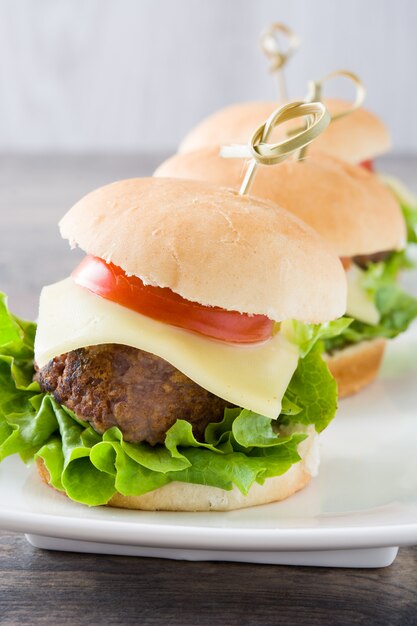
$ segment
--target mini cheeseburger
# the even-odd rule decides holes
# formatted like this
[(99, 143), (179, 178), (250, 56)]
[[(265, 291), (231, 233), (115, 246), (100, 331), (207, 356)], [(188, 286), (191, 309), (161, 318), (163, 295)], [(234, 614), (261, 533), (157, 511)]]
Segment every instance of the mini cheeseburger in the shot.
[[(399, 204), (381, 182), (365, 169), (338, 160), (328, 155), (316, 153), (302, 161), (287, 161), (277, 165), (259, 166), (251, 191), (251, 195), (274, 202), (292, 212), (316, 230), (332, 247), (334, 251), (342, 260), (348, 279), (347, 315), (353, 318), (353, 322), (338, 336), (326, 340), (325, 345), (329, 366), (338, 383), (340, 397), (352, 394), (373, 380), (377, 374), (382, 358), (386, 340), (404, 331), (417, 315), (417, 301), (401, 290), (396, 280), (399, 269), (403, 263), (406, 238), (406, 228)], [(238, 189), (244, 167), (243, 159), (222, 158), (218, 147), (173, 156), (158, 168), (154, 175), (211, 181), (209, 182)]]
[(76, 501), (90, 505), (109, 505), (150, 510), (225, 510), (282, 500), (306, 485), (317, 470), (317, 435), (333, 418), (336, 408), (336, 385), (322, 357), (322, 341), (341, 332), (350, 321), (339, 319), (346, 307), (346, 281), (341, 262), (315, 232), (291, 214), (268, 203), (200, 182), (150, 178), (117, 182), (97, 190), (80, 200), (60, 221), (61, 235), (88, 254), (70, 277), (42, 289), (38, 326), (13, 317), (2, 300), (0, 327), (7, 330), (1, 334), (0, 458), (18, 452), (26, 462), (34, 457), (43, 480)]

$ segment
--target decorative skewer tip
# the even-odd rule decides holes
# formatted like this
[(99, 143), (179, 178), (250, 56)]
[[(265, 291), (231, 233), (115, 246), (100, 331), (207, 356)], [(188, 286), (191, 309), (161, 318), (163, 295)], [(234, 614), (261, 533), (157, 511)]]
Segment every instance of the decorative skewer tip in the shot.
[[(243, 146), (223, 146), (220, 151), (220, 155), (226, 158), (251, 158), (243, 182), (239, 191), (241, 195), (248, 193), (258, 165), (270, 165), (279, 163), (285, 160), (293, 153), (299, 153), (320, 134), (326, 129), (330, 122), (330, 115), (322, 102), (307, 102), (297, 101), (277, 108), (262, 125), (256, 129), (247, 145)], [(306, 125), (295, 134), (277, 143), (267, 143), (268, 138), (274, 128), (281, 124), (301, 117), (306, 119)]]

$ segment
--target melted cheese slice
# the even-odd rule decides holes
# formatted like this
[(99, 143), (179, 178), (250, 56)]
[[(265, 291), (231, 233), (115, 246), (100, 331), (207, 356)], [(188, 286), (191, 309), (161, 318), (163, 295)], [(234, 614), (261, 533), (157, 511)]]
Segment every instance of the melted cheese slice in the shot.
[(97, 296), (78, 286), (69, 278), (43, 289), (41, 295), (38, 327), (35, 342), (35, 358), (39, 367), (45, 366), (50, 359), (61, 354), (83, 347), (108, 343), (124, 344), (153, 354), (167, 361), (203, 388), (230, 402), (275, 419), (280, 415), (282, 397), (297, 366), (299, 355), (298, 348), (279, 333), (266, 342), (250, 346), (238, 346), (214, 340), (152, 319)]
[(363, 272), (356, 266), (352, 265), (347, 274), (348, 289), (347, 302), (347, 310), (346, 314), (370, 325), (377, 325), (380, 319), (380, 314), (374, 303), (374, 298), (361, 286), (361, 279)]

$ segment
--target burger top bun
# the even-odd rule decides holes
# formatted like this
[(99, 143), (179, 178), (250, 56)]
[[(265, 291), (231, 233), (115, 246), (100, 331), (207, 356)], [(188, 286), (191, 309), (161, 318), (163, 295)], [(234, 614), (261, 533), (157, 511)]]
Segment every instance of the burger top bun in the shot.
[[(333, 156), (354, 164), (369, 160), (387, 152), (391, 146), (391, 140), (387, 127), (376, 115), (361, 107), (351, 113), (331, 123), (323, 134), (316, 139), (311, 146), (311, 153), (324, 152)], [(324, 101), (331, 114), (339, 113), (349, 107), (349, 103), (338, 98)]]
[(80, 200), (60, 221), (61, 235), (88, 253), (120, 266), (127, 274), (137, 276), (146, 284), (169, 288), (188, 300), (250, 314), (263, 314), (274, 320), (294, 319), (315, 323), (337, 318), (345, 312), (346, 300), (345, 274), (339, 260), (321, 238), (298, 218), (270, 203), (205, 183), (161, 178), (136, 178), (117, 182), (95, 190)]
[[(289, 210), (316, 230), (333, 248), (340, 258), (404, 248), (406, 239), (406, 227), (400, 206), (390, 191), (372, 174), (361, 167), (349, 164), (324, 154), (312, 154), (308, 151), (306, 160), (299, 161), (289, 160), (276, 165), (259, 166), (250, 191), (251, 195), (273, 202)], [(190, 153), (174, 155), (156, 170), (155, 175), (204, 180), (223, 186), (239, 188), (246, 165), (245, 159), (221, 157), (218, 147), (204, 149)]]
[[(390, 150), (390, 138), (386, 127), (378, 117), (364, 108), (359, 108), (350, 114), (332, 123), (312, 144), (310, 152), (324, 152), (352, 163), (357, 163), (371, 159)], [(181, 143), (178, 151), (182, 153), (219, 145), (247, 143), (253, 133), (269, 116), (280, 105), (276, 101), (239, 103), (229, 106), (216, 112), (201, 122), (188, 133)], [(328, 99), (323, 101), (331, 113), (337, 113), (350, 107), (349, 102), (336, 99)], [(271, 135), (271, 139), (281, 136), (283, 131), (282, 127), (277, 127)]]

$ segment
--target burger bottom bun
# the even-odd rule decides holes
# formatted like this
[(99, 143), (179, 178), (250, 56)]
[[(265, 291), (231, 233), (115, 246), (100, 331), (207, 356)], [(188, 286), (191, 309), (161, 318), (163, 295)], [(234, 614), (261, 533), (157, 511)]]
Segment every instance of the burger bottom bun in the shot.
[[(295, 464), (283, 475), (267, 479), (263, 485), (254, 483), (250, 489), (248, 495), (244, 496), (236, 487), (229, 491), (210, 486), (178, 482), (172, 482), (155, 490), (139, 496), (126, 496), (116, 493), (109, 502), (108, 506), (140, 510), (193, 511), (225, 511), (232, 510), (279, 501), (287, 498), (307, 485), (312, 476), (316, 475), (319, 461), (318, 437), (312, 425), (308, 430), (308, 437), (297, 447), (302, 460)], [(49, 473), (42, 460), (37, 458), (37, 469), (43, 481), (49, 484)]]
[(334, 354), (325, 356), (329, 368), (338, 385), (338, 391), (339, 399), (356, 393), (369, 384), (377, 377), (381, 364), (387, 340), (380, 338), (368, 341), (364, 341), (356, 345), (351, 346), (336, 352)]

